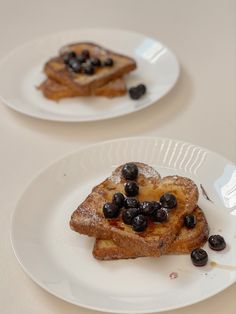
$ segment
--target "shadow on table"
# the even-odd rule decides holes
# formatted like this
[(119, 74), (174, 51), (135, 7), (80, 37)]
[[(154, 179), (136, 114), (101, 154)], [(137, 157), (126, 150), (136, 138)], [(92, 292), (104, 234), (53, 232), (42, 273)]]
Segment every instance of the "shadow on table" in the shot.
[(125, 116), (102, 121), (78, 123), (71, 123), (47, 121), (42, 120), (29, 117), (8, 109), (15, 122), (19, 124), (23, 127), (44, 134), (48, 137), (60, 138), (70, 141), (80, 140), (87, 142), (102, 141), (116, 138), (142, 135), (149, 134), (157, 130), (163, 125), (173, 123), (176, 118), (184, 112), (190, 103), (193, 97), (194, 89), (190, 75), (185, 68), (182, 68), (179, 79), (174, 88), (164, 97), (149, 107), (134, 113)]

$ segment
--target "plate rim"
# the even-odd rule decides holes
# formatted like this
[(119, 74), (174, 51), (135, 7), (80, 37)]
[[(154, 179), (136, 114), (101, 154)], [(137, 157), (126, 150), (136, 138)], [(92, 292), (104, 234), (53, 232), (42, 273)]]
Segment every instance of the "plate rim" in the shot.
[(97, 28), (93, 27), (84, 27), (82, 28), (75, 28), (54, 32), (40, 36), (34, 39), (26, 41), (13, 48), (0, 59), (0, 70), (6, 61), (17, 53), (17, 51), (23, 49), (29, 45), (37, 43), (39, 41), (44, 41), (48, 39), (53, 36), (57, 36), (65, 34), (78, 32), (82, 32), (89, 31), (87, 32), (98, 31), (103, 31), (101, 32), (110, 31), (123, 32), (132, 35), (137, 35), (145, 37), (153, 40), (159, 43), (168, 50), (176, 64), (176, 76), (170, 87), (160, 96), (157, 100), (149, 102), (145, 105), (140, 107), (137, 107), (131, 111), (106, 117), (90, 118), (82, 119), (70, 117), (68, 120), (66, 116), (55, 116), (49, 117), (45, 116), (41, 116), (36, 113), (32, 112), (27, 112), (27, 110), (18, 109), (8, 100), (0, 93), (0, 101), (9, 108), (10, 108), (16, 112), (32, 118), (48, 121), (64, 123), (86, 123), (91, 122), (104, 121), (121, 117), (140, 111), (152, 105), (160, 100), (170, 92), (174, 87), (179, 79), (180, 75), (181, 69), (180, 63), (175, 52), (166, 45), (162, 43), (159, 39), (141, 32), (133, 31), (133, 30), (114, 27), (115, 28), (101, 27)]
[[(213, 150), (211, 150), (205, 147), (191, 142), (176, 138), (160, 136), (149, 135), (145, 136), (134, 136), (122, 137), (100, 141), (84, 145), (85, 146), (75, 149), (74, 149), (69, 152), (62, 154), (61, 157), (54, 158), (53, 160), (49, 162), (46, 166), (42, 167), (32, 175), (26, 184), (24, 189), (20, 192), (22, 193), (20, 197), (22, 196), (22, 195), (28, 187), (38, 176), (56, 163), (61, 161), (61, 160), (73, 155), (81, 151), (82, 151), (98, 146), (111, 143), (114, 142), (134, 140), (150, 140), (154, 139), (159, 140), (170, 140), (182, 143), (183, 144), (193, 145), (201, 149), (203, 149), (207, 152), (215, 154), (218, 158), (221, 158), (230, 163), (236, 166), (236, 162), (233, 161), (221, 154)], [(20, 201), (18, 197), (17, 202)]]
[(208, 152), (216, 155), (216, 156), (233, 165), (236, 166), (234, 162), (226, 158), (222, 155), (214, 151), (208, 149), (202, 146), (193, 144), (191, 142), (187, 142), (183, 140), (180, 140), (167, 137), (151, 136), (137, 136), (131, 137), (119, 138), (105, 141), (101, 141), (93, 144), (89, 144), (72, 151), (64, 154), (60, 157), (49, 163), (34, 174), (25, 186), (17, 200), (14, 208), (11, 214), (10, 225), (10, 240), (13, 251), (16, 258), (20, 265), (24, 271), (29, 277), (32, 280), (39, 286), (46, 291), (51, 295), (60, 299), (68, 303), (87, 309), (109, 313), (113, 313), (132, 314), (136, 313), (143, 314), (164, 312), (168, 311), (182, 308), (193, 305), (206, 300), (214, 296), (223, 291), (231, 286), (236, 283), (236, 276), (230, 279), (229, 283), (227, 283), (219, 288), (218, 290), (211, 293), (204, 297), (199, 300), (192, 301), (177, 305), (170, 306), (163, 309), (147, 310), (121, 310), (106, 308), (107, 307), (100, 308), (93, 306), (83, 304), (79, 302), (79, 300), (74, 301), (70, 299), (60, 295), (60, 294), (50, 290), (48, 287), (41, 282), (25, 267), (23, 262), (17, 252), (16, 246), (14, 244), (14, 231), (13, 227), (18, 205), (30, 186), (34, 183), (37, 178), (44, 173), (53, 166), (58, 163), (67, 158), (79, 153), (81, 151), (85, 151), (88, 149), (95, 147), (95, 148), (106, 144), (130, 140), (170, 140), (175, 141), (179, 143), (183, 143), (196, 146), (203, 149)]

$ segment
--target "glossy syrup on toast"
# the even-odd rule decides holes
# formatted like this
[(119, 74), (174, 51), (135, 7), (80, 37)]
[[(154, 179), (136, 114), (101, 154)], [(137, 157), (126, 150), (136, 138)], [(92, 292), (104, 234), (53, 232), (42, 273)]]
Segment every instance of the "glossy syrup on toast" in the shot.
[[(196, 207), (193, 212), (193, 214), (196, 218), (196, 224), (194, 228), (190, 229), (183, 225), (180, 232), (172, 243), (169, 247), (165, 254), (172, 254), (170, 255), (179, 254), (184, 254), (191, 253), (192, 250), (199, 247), (202, 247), (208, 239), (209, 231), (208, 225), (204, 214), (202, 210), (198, 207)], [(131, 250), (120, 247), (115, 244), (114, 241), (107, 239), (96, 239), (93, 250), (93, 256), (100, 260), (105, 260), (126, 259), (131, 258), (144, 257), (143, 252), (141, 252), (138, 254), (134, 254)]]

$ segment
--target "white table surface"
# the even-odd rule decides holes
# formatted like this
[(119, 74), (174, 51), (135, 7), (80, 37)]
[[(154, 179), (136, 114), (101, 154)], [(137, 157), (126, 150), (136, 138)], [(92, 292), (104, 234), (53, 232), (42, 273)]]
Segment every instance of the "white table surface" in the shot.
[[(92, 27), (113, 27), (134, 30), (157, 38), (173, 50), (181, 63), (181, 76), (176, 86), (168, 95), (152, 106), (134, 114), (106, 121), (76, 124), (57, 123), (42, 121), (16, 113), (0, 103), (0, 150), (1, 154), (0, 173), (0, 231), (0, 314), (75, 313), (91, 314), (96, 312), (69, 304), (49, 294), (39, 287), (24, 273), (13, 254), (10, 242), (10, 219), (18, 198), (33, 175), (48, 164), (66, 154), (91, 143), (120, 137), (146, 135), (170, 137), (201, 145), (219, 153), (236, 162), (236, 7), (236, 0), (175, 0), (144, 0), (140, 1), (126, 0), (70, 0), (64, 1), (54, 0), (28, 1), (0, 0), (0, 57), (2, 57), (15, 47), (25, 42), (55, 31), (70, 29)], [(219, 313), (236, 314), (236, 284), (226, 290), (207, 300), (185, 308), (168, 312), (174, 314)]]

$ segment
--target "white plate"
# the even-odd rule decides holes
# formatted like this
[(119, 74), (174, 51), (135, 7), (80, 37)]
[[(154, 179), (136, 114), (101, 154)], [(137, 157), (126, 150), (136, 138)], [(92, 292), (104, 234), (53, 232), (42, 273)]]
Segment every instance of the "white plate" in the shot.
[[(36, 40), (24, 45), (10, 53), (0, 64), (0, 96), (3, 102), (10, 107), (24, 114), (38, 118), (57, 121), (65, 121), (70, 122), (102, 120), (123, 115), (134, 112), (151, 105), (163, 96), (174, 86), (179, 74), (179, 66), (176, 58), (170, 50), (157, 40), (148, 37), (144, 35), (123, 30), (105, 29), (86, 29), (82, 30), (69, 31), (55, 34)], [(103, 97), (84, 97), (70, 98), (62, 100), (59, 103), (45, 99), (35, 87), (39, 85), (45, 77), (42, 71), (44, 63), (51, 57), (57, 55), (60, 48), (64, 45), (70, 43), (79, 41), (92, 41), (113, 50), (127, 55), (134, 58), (137, 62), (138, 68), (126, 77), (127, 84), (128, 88), (138, 83), (145, 83), (148, 90), (147, 94), (138, 101), (131, 100), (128, 95), (111, 99)]]
[[(54, 295), (64, 300), (87, 308), (118, 313), (149, 313), (173, 309), (192, 304), (207, 298), (223, 290), (234, 282), (236, 278), (236, 247), (235, 243), (236, 233), (236, 167), (231, 162), (216, 154), (197, 146), (175, 140), (158, 138), (130, 138), (101, 143), (73, 153), (54, 163), (44, 170), (30, 183), (19, 201), (13, 216), (12, 225), (12, 243), (17, 259), (29, 276), (43, 288)], [(148, 163), (157, 169), (162, 176), (176, 174), (190, 177), (198, 184), (200, 195), (199, 205), (204, 211), (209, 223), (211, 234), (222, 234), (227, 242), (227, 249), (221, 252), (212, 251), (205, 245), (210, 260), (207, 266), (198, 268), (192, 265), (189, 255), (175, 256), (163, 256), (159, 258), (143, 258), (105, 262), (95, 260), (91, 255), (94, 239), (80, 235), (69, 229), (70, 214), (86, 196), (90, 192), (92, 187), (108, 176), (117, 165), (133, 160)], [(201, 193), (200, 184), (204, 187), (211, 201), (206, 200)], [(172, 272), (176, 272), (179, 276), (175, 279), (169, 278)], [(218, 263), (218, 267), (212, 267), (211, 261)]]

